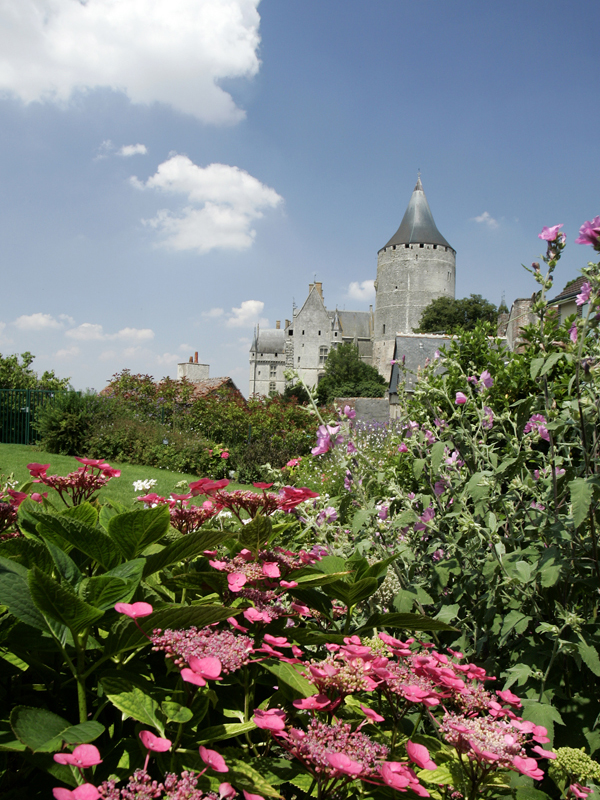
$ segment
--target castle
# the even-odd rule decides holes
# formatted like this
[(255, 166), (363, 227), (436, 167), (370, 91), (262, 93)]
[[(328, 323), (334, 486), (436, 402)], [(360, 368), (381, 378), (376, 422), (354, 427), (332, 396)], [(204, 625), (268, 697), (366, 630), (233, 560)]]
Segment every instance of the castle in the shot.
[(275, 329), (256, 329), (250, 351), (250, 394), (266, 395), (272, 392), (283, 392), (286, 386), (285, 371), (294, 368), (308, 387), (316, 385), (322, 375), (329, 351), (341, 342), (352, 342), (357, 346), (362, 360), (376, 367), (385, 380), (390, 380), (391, 361), (394, 357), (398, 334), (411, 339), (425, 340), (426, 336), (412, 333), (418, 327), (423, 310), (433, 300), (443, 296), (455, 298), (455, 251), (437, 229), (419, 177), (400, 225), (395, 234), (378, 252), (375, 311), (350, 311), (328, 310), (325, 306), (322, 283), (316, 282), (309, 285), (308, 297), (300, 308), (294, 308), (291, 320), (286, 319), (283, 328), (278, 320)]

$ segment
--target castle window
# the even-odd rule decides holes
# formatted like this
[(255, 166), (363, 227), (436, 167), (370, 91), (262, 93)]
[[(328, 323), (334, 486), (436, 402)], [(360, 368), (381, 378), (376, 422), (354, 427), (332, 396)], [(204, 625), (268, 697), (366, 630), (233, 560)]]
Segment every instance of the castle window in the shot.
[(293, 336), (293, 330), (291, 329), (289, 329), (288, 334), (289, 336)]
[(405, 245), (405, 249), (409, 249), (410, 246), (407, 242)]
[(276, 382), (270, 382), (269, 387), (269, 392), (271, 393), (276, 391)]
[(319, 329), (318, 333), (319, 337), (321, 335), (321, 331)]
[(433, 249), (437, 249), (437, 245), (435, 243), (433, 246)]
[(261, 373), (259, 369), (258, 374), (259, 376)]
[(322, 365), (326, 363), (328, 352), (328, 348), (325, 346), (321, 346), (319, 350), (319, 364)]
[(392, 249), (395, 250), (396, 250), (396, 245), (393, 245)]
[(277, 369), (276, 365), (270, 365), (270, 378), (276, 378), (277, 370)]
[(338, 334), (339, 333), (335, 332), (334, 336), (337, 338)]
[(300, 362), (300, 356), (298, 356), (297, 361), (299, 365)]
[(424, 244), (422, 242), (419, 246), (421, 249), (424, 248)]
[(386, 331), (386, 326), (387, 325), (383, 324), (383, 329), (382, 331), (384, 335)]
[(303, 329), (302, 331), (302, 335), (305, 335), (305, 331)]

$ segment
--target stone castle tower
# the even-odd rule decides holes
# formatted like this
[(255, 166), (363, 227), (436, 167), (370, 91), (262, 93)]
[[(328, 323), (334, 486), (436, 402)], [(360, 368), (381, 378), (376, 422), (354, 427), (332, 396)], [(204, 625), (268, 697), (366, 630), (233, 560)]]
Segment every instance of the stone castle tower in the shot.
[(455, 251), (437, 229), (419, 177), (406, 211), (398, 230), (378, 253), (378, 265), (377, 270), (372, 363), (387, 380), (390, 375), (390, 362), (393, 357), (396, 333), (410, 333), (419, 326), (422, 312), (431, 301), (443, 296), (455, 298)]

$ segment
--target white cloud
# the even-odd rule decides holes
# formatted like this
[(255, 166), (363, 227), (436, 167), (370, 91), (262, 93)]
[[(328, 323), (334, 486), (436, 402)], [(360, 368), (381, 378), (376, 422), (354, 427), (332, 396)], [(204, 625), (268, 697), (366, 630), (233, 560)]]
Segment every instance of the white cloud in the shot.
[(58, 318), (64, 323), (70, 325), (75, 325), (75, 320), (70, 316), (66, 314), (60, 314)]
[(470, 219), (480, 224), (486, 225), (491, 229), (497, 229), (499, 226), (499, 222), (494, 218), (486, 210), (480, 215)]
[(104, 338), (111, 339), (115, 339), (139, 342), (147, 341), (154, 338), (154, 332), (150, 329), (145, 329), (125, 328), (113, 335), (108, 335)]
[(215, 307), (206, 312), (202, 312), (202, 316), (208, 318), (218, 318), (224, 314), (224, 309)]
[(202, 254), (216, 248), (243, 250), (251, 246), (257, 232), (251, 228), (252, 221), (263, 216), (263, 209), (275, 208), (283, 201), (278, 193), (238, 167), (215, 163), (203, 168), (196, 165), (186, 156), (176, 154), (158, 166), (157, 172), (144, 183), (133, 177), (130, 182), (137, 188), (155, 189), (169, 193), (187, 195), (188, 204), (177, 217), (166, 209), (160, 210), (153, 219), (144, 221), (147, 225), (156, 229), (164, 236), (161, 244), (175, 250), (195, 250)]
[(164, 353), (164, 354), (156, 356), (156, 363), (159, 365), (169, 367), (174, 367), (177, 363), (182, 363), (179, 355), (175, 354), (168, 353)]
[(80, 348), (76, 346), (71, 347), (66, 349), (60, 349), (55, 353), (55, 357), (62, 359), (63, 358), (67, 359), (72, 358), (78, 356), (81, 352)]
[(347, 293), (350, 298), (364, 302), (375, 298), (374, 280), (366, 280), (361, 282), (351, 282)]
[(0, 5), (0, 90), (17, 96), (24, 102), (49, 101), (65, 104), (75, 91), (104, 86), (124, 93), (135, 103), (163, 102), (208, 123), (229, 124), (239, 121), (245, 115), (218, 83), (225, 78), (253, 77), (258, 71), (259, 17), (257, 9), (259, 0), (86, 0), (4, 0)]
[(247, 327), (258, 323), (268, 327), (268, 320), (259, 317), (264, 308), (264, 302), (255, 300), (247, 300), (242, 302), (240, 307), (233, 307), (226, 323), (227, 327)]
[(134, 145), (125, 145), (121, 147), (117, 153), (117, 155), (125, 157), (130, 157), (139, 154), (144, 155), (148, 153), (147, 147), (143, 144), (138, 143)]
[(66, 336), (77, 340), (86, 341), (101, 340), (105, 338), (102, 325), (89, 323), (82, 323), (82, 324), (65, 332)]
[(39, 313), (35, 313), (30, 315), (22, 315), (15, 320), (14, 325), (21, 330), (38, 331), (53, 329), (58, 329), (62, 327), (61, 323), (49, 314)]
[(99, 360), (104, 361), (109, 361), (115, 359), (117, 356), (117, 352), (113, 350), (108, 350), (102, 352), (99, 357)]

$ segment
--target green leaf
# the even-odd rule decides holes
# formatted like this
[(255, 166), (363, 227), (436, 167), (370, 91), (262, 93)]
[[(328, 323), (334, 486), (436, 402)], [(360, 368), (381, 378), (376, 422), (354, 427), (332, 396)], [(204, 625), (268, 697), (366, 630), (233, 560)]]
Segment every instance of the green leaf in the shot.
[(467, 493), (476, 503), (487, 496), (489, 494), (490, 486), (483, 479), (490, 473), (486, 472), (476, 472), (471, 477), (467, 484), (466, 489)]
[(530, 364), (530, 371), (531, 379), (535, 380), (538, 374), (544, 363), (545, 359), (544, 357), (539, 357), (532, 360)]
[(335, 556), (325, 556), (318, 562), (314, 564), (314, 568), (319, 570), (327, 574), (339, 573), (345, 571), (347, 563), (345, 559)]
[(452, 449), (451, 444), (453, 443), (442, 441), (437, 441), (431, 448), (430, 454), (431, 462), (431, 470), (433, 475), (437, 475), (441, 464), (445, 454), (446, 448), (449, 447)]
[(539, 372), (539, 376), (541, 377), (549, 372), (556, 363), (562, 358), (564, 354), (560, 352), (553, 353), (545, 359), (545, 362)]
[(409, 613), (378, 613), (371, 616), (364, 625), (354, 633), (359, 634), (372, 628), (385, 627), (401, 630), (426, 631), (457, 631), (455, 628), (439, 620), (428, 617), (424, 615)]
[(587, 643), (582, 638), (577, 646), (579, 654), (586, 665), (596, 676), (600, 676), (600, 659), (597, 651), (595, 647)]
[(98, 520), (98, 512), (95, 507), (88, 502), (85, 502), (76, 506), (69, 507), (60, 513), (60, 517), (66, 517), (77, 520), (85, 525), (92, 528), (96, 527)]
[(39, 533), (44, 539), (48, 539), (62, 549), (63, 540), (67, 542), (86, 555), (97, 562), (106, 569), (112, 569), (120, 560), (119, 556), (110, 537), (99, 527), (93, 528), (82, 523), (78, 520), (67, 517), (48, 514), (34, 514), (40, 521), (38, 528)]
[(532, 699), (522, 699), (523, 711), (521, 715), (522, 719), (547, 728), (550, 741), (548, 748), (553, 748), (554, 732), (554, 722), (564, 725), (562, 718), (557, 709), (548, 704), (544, 704)]
[(54, 562), (56, 568), (61, 578), (75, 588), (83, 578), (82, 574), (77, 566), (70, 556), (48, 539), (45, 544)]
[(19, 538), (10, 539), (0, 543), (0, 556), (7, 558), (29, 569), (35, 564), (41, 569), (48, 572), (52, 570), (54, 562), (46, 548), (44, 543), (37, 539), (21, 537)]
[(95, 622), (103, 616), (103, 612), (89, 605), (79, 598), (71, 588), (56, 582), (53, 578), (34, 567), (29, 574), (29, 587), (33, 601), (42, 613), (67, 626), (75, 635)]
[(336, 581), (324, 586), (323, 590), (326, 594), (339, 600), (346, 606), (351, 607), (375, 593), (380, 585), (376, 578), (365, 578), (355, 583), (351, 583), (344, 581)]
[(284, 683), (292, 689), (297, 694), (303, 697), (309, 697), (318, 693), (317, 688), (297, 671), (294, 666), (286, 662), (280, 662), (273, 665), (263, 662), (263, 666), (272, 673), (277, 676), (279, 682)]
[(260, 549), (268, 542), (272, 532), (272, 524), (270, 518), (258, 514), (251, 522), (243, 526), (239, 533), (237, 538), (239, 543), (244, 547), (250, 550), (255, 557)]
[(412, 471), (413, 471), (413, 475), (416, 480), (419, 480), (423, 472), (426, 463), (426, 459), (414, 459)]
[(143, 576), (147, 577), (171, 565), (202, 554), (206, 550), (213, 549), (231, 535), (220, 531), (199, 531), (187, 535), (168, 545), (158, 552), (146, 557)]
[(354, 514), (352, 524), (352, 531), (354, 535), (357, 535), (364, 525), (368, 523), (373, 513), (370, 509), (360, 509)]
[[(27, 580), (28, 571), (20, 565), (7, 559), (0, 558), (0, 604), (7, 606), (11, 614), (18, 619), (28, 625), (47, 632), (48, 627), (44, 618), (33, 601)], [(17, 567), (22, 571), (17, 573)]]
[(80, 744), (92, 742), (104, 733), (105, 726), (96, 721), (90, 720), (70, 727), (61, 732), (61, 737), (64, 742), (68, 744)]
[(504, 618), (501, 631), (501, 639), (505, 640), (513, 629), (516, 634), (523, 634), (532, 618), (516, 610), (511, 610), (508, 615)]
[(297, 575), (293, 573), (288, 576), (288, 580), (293, 580), (303, 587), (315, 585), (316, 586), (320, 586), (337, 581), (351, 574), (348, 571), (344, 572), (329, 574), (325, 574), (321, 572), (314, 572), (311, 574)]
[(10, 717), (10, 723), (15, 736), (33, 752), (53, 752), (60, 749), (62, 744), (61, 733), (70, 727), (69, 722), (61, 717), (45, 709), (35, 708), (24, 706), (17, 706), (12, 709)]
[(542, 791), (536, 789), (532, 787), (523, 786), (516, 789), (516, 800), (550, 800), (549, 795)]
[(130, 560), (136, 558), (149, 545), (159, 540), (168, 532), (170, 525), (169, 509), (165, 504), (148, 509), (139, 509), (115, 516), (108, 522), (108, 535), (125, 559)]
[(85, 578), (81, 583), (78, 590), (81, 598), (92, 606), (104, 612), (113, 607), (118, 602), (129, 602), (135, 592), (137, 587), (137, 583), (133, 581), (129, 582), (121, 578), (103, 575), (90, 578)]
[(202, 738), (195, 741), (195, 745), (205, 745), (215, 741), (219, 741), (235, 737), (253, 730), (258, 726), (252, 721), (242, 723), (232, 723), (224, 724), (202, 729), (199, 733)]
[(506, 471), (507, 469), (518, 461), (518, 459), (514, 457), (510, 457), (502, 461), (498, 467), (494, 471), (496, 475), (500, 475)]
[(577, 478), (568, 483), (570, 491), (574, 526), (578, 528), (587, 517), (589, 512), (589, 508), (593, 497), (593, 485), (584, 478)]
[(455, 619), (458, 615), (460, 606), (457, 602), (457, 604), (453, 604), (442, 607), (435, 617), (436, 620), (439, 620), (445, 623), (449, 623)]
[(176, 702), (166, 701), (161, 704), (161, 709), (168, 721), (183, 724), (189, 721), (194, 715), (191, 709)]
[(158, 709), (158, 703), (141, 687), (124, 678), (104, 676), (100, 680), (104, 691), (109, 700), (124, 714), (144, 724), (153, 726), (164, 738), (164, 729), (156, 713)]
[(238, 788), (263, 797), (280, 797), (279, 792), (256, 770), (253, 767), (241, 760), (228, 757), (227, 762), (230, 769), (230, 773), (229, 778)]

